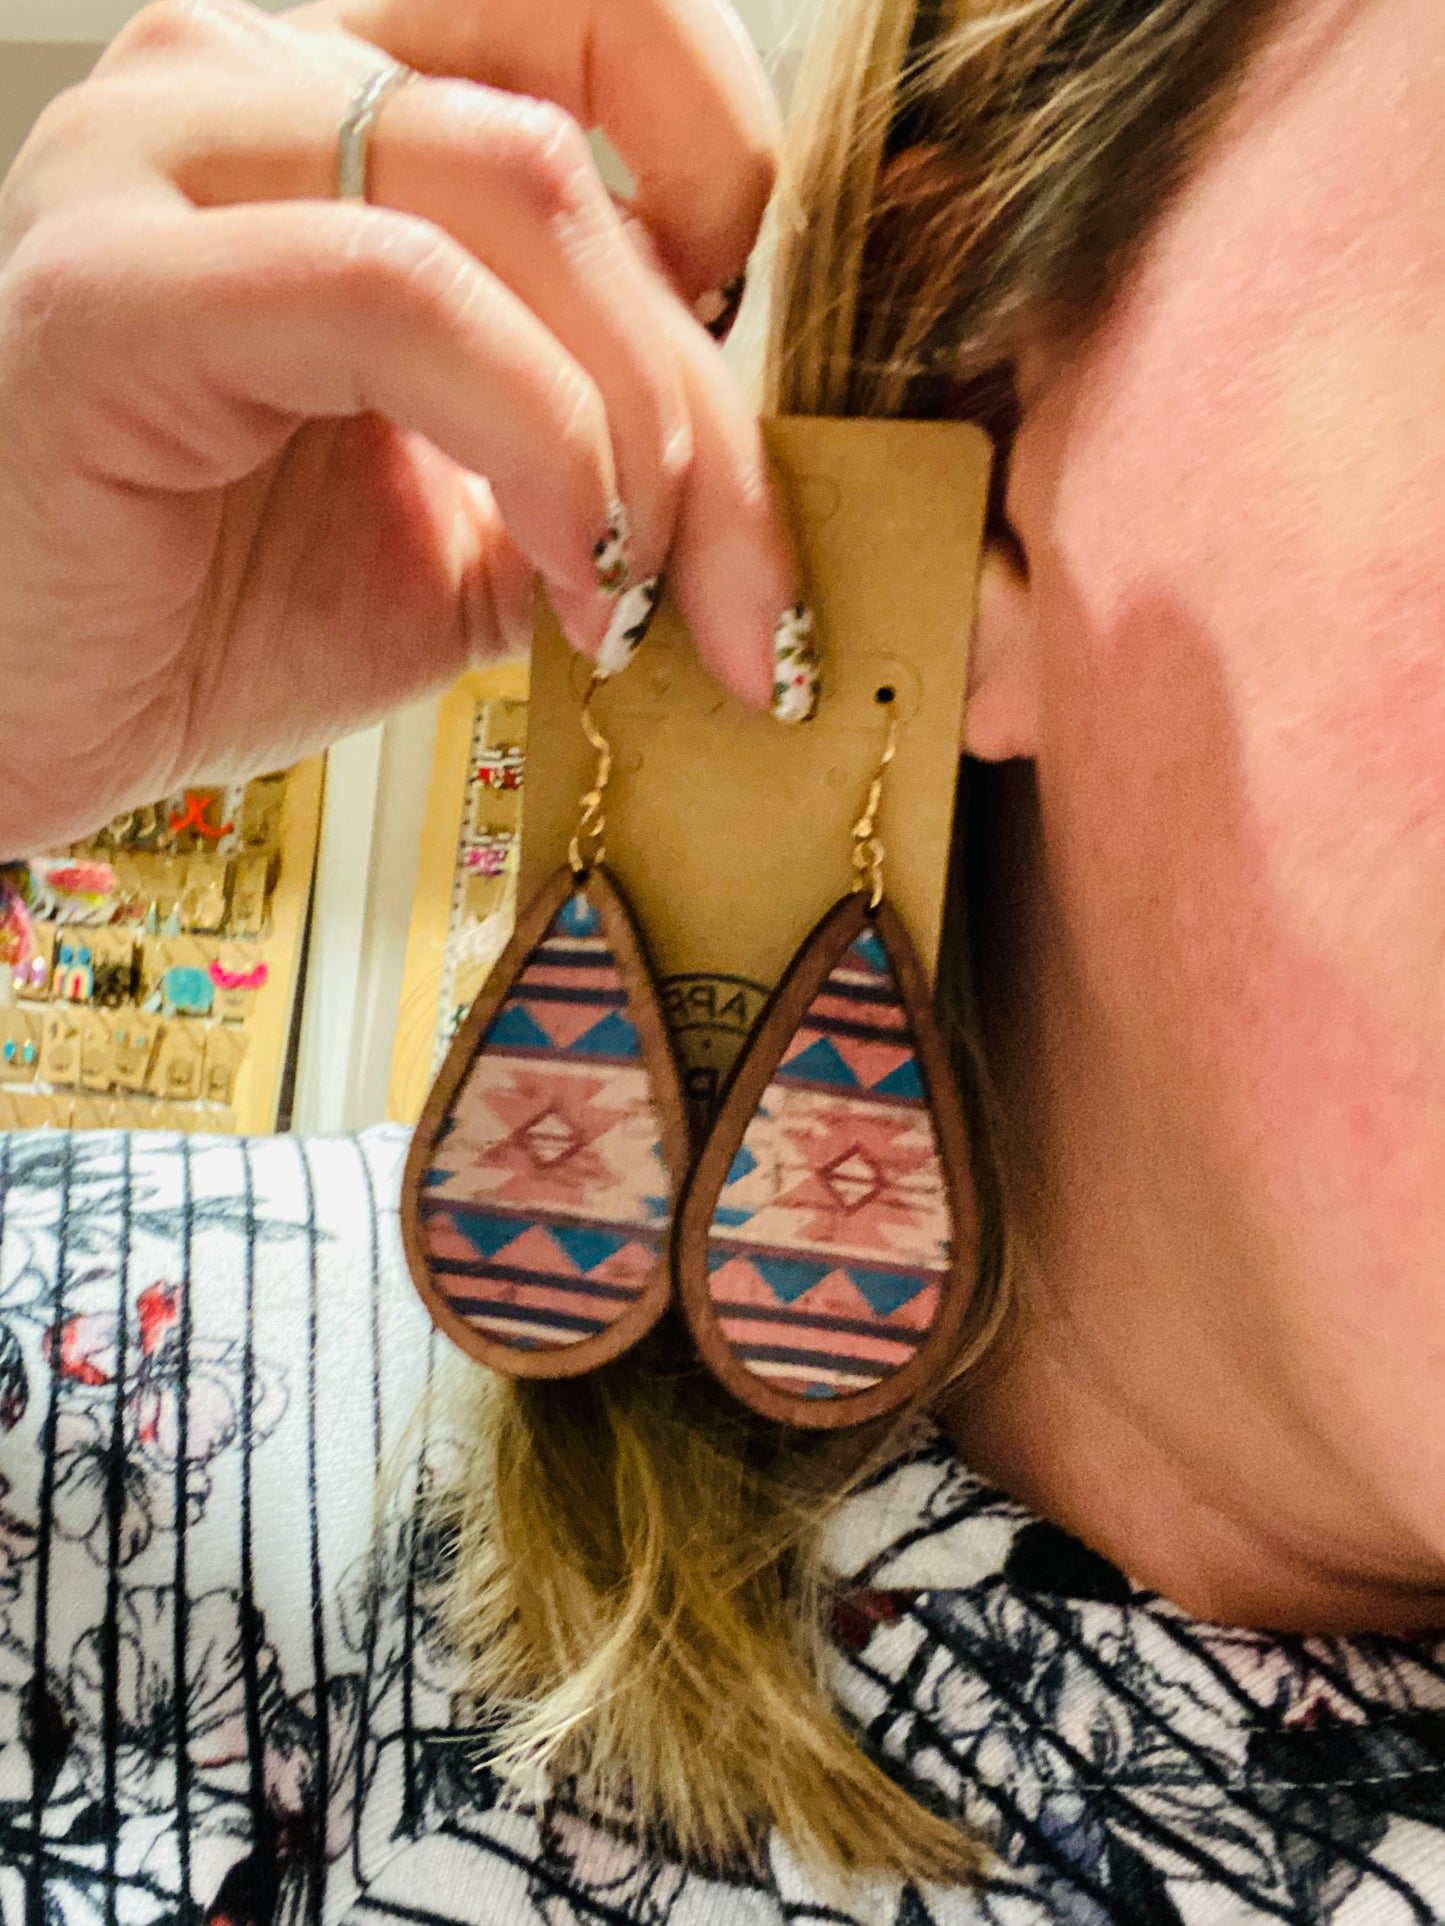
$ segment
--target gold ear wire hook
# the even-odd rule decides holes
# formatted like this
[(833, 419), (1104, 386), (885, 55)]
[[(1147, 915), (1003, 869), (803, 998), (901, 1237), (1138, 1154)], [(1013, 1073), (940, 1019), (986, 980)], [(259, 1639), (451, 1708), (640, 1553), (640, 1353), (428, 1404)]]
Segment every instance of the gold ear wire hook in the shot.
[[(610, 743), (598, 728), (591, 711), (591, 703), (602, 679), (594, 675), (588, 685), (580, 715), (580, 726), (598, 757), (592, 788), (581, 798), (579, 822), (568, 849), (568, 860), (574, 874), (580, 879), (605, 858), (605, 800), (612, 769), (612, 751)], [(593, 845), (589, 854), (586, 847), (589, 842)]]
[(870, 908), (877, 909), (884, 895), (883, 868), (886, 853), (884, 845), (877, 834), (877, 822), (888, 769), (896, 757), (898, 745), (898, 728), (896, 715), (890, 712), (888, 733), (879, 766), (870, 786), (863, 811), (852, 830), (854, 846), (852, 860), (856, 874), (854, 892), (870, 891)]

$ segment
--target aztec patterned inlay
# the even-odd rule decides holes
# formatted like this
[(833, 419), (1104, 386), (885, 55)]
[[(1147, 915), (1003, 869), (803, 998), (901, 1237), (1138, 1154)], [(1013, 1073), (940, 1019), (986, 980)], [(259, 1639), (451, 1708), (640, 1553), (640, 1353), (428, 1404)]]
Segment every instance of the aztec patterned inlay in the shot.
[(527, 958), (487, 1031), (438, 1138), (421, 1197), (426, 1246), (434, 1282), (452, 1309), (491, 1342), (526, 1351), (567, 1346), (604, 1332), (638, 1300), (662, 1256), (670, 1204), (658, 1122), (625, 987), (594, 907), (581, 892), (570, 897)]
[(844, 953), (805, 1015), (744, 1137), (716, 1209), (708, 1240), (709, 1291), (725, 1337), (741, 1363), (785, 1394), (817, 1399), (854, 1395), (891, 1376), (914, 1358), (936, 1316), (953, 1253), (946, 1181), (910, 1026), (881, 941), (869, 928)]

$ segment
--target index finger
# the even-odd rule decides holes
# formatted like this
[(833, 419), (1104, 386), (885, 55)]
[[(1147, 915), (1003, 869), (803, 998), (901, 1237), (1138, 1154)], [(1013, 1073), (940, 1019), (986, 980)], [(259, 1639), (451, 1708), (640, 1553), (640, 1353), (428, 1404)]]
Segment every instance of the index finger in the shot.
[(552, 100), (587, 128), (602, 128), (636, 181), (635, 213), (645, 223), (683, 294), (692, 299), (731, 282), (747, 262), (774, 182), (779, 131), (779, 112), (760, 62), (728, 0), (554, 0), (542, 7), (535, 0), (319, 0), (289, 16), (299, 25), (330, 25), (366, 39), (409, 66)]

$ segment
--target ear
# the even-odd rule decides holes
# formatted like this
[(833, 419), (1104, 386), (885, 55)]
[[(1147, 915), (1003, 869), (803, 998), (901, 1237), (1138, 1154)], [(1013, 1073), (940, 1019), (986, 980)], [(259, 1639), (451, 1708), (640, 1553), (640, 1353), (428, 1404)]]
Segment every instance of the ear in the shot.
[(961, 747), (966, 754), (988, 762), (1034, 757), (1038, 741), (1039, 654), (1032, 593), (1026, 562), (1015, 541), (990, 539), (985, 551), (968, 683), (968, 693)]

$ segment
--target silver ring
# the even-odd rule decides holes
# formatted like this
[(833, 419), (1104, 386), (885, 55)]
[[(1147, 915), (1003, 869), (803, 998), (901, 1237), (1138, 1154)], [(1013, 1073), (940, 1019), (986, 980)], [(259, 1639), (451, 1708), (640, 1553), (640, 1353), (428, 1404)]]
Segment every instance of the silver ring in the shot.
[(370, 138), (379, 113), (392, 94), (418, 77), (416, 71), (395, 61), (367, 77), (358, 90), (341, 125), (337, 155), (336, 194), (342, 201), (365, 202), (368, 198), (368, 169)]

